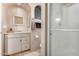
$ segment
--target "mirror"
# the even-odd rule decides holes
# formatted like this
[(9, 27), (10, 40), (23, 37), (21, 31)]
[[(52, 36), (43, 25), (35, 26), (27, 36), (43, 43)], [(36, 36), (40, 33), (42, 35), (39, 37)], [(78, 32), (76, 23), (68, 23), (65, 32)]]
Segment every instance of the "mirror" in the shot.
[(14, 16), (14, 22), (13, 20), (14, 24), (15, 25), (23, 25), (23, 17), (18, 16)]

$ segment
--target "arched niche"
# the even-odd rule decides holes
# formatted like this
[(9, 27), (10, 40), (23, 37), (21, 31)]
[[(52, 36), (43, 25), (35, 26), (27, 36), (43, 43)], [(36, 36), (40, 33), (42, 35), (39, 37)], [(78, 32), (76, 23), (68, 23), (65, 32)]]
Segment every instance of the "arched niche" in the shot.
[(35, 19), (41, 19), (41, 6), (37, 5), (35, 8), (35, 14), (34, 12), (35, 16)]

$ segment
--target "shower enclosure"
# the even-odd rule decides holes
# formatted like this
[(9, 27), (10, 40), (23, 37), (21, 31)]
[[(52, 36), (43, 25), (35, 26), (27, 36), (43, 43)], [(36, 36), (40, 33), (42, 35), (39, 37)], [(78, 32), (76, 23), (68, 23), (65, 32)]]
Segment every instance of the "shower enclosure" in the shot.
[(49, 34), (48, 43), (48, 49), (49, 47), (48, 51), (48, 55), (55, 56), (79, 56), (79, 4), (76, 4), (72, 3), (74, 4), (68, 3), (51, 3), (53, 4), (49, 4), (49, 32), (48, 36)]

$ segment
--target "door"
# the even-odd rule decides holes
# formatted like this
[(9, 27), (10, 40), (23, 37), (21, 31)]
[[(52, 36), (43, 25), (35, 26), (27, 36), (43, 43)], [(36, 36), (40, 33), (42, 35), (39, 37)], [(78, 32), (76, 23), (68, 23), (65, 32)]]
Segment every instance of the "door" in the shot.
[(50, 4), (50, 8), (51, 6), (50, 10), (51, 14), (50, 12), (50, 24), (49, 22), (50, 26), (50, 30), (49, 33), (50, 33), (49, 38), (50, 42), (49, 40), (50, 46), (49, 44), (50, 47), (49, 48), (50, 52), (49, 50), (49, 55), (54, 56), (79, 56), (79, 45), (78, 47), (79, 43), (79, 4)]

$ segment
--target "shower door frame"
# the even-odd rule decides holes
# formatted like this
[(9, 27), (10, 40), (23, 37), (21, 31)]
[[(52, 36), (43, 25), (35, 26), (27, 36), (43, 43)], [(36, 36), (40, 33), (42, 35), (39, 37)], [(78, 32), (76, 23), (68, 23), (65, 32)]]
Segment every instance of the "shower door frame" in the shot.
[[(42, 16), (42, 21), (41, 34), (41, 54), (39, 55), (43, 56), (47, 56), (47, 40), (48, 34), (47, 36), (48, 31), (47, 33), (48, 29), (48, 3), (45, 3), (42, 7), (43, 9), (42, 14), (43, 18)], [(45, 7), (45, 8), (44, 9), (44, 7)]]

